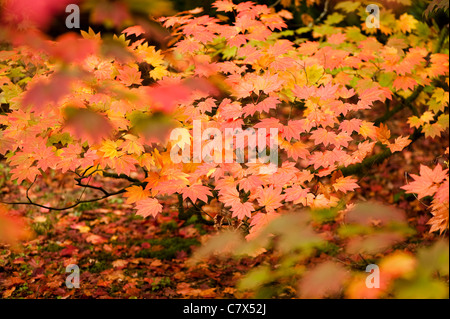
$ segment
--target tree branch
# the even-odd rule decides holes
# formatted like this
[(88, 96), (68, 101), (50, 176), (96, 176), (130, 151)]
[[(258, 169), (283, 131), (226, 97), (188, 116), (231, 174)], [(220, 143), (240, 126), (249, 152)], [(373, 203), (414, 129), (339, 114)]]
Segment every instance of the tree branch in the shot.
[(28, 197), (29, 201), (27, 202), (7, 202), (1, 201), (1, 203), (11, 205), (31, 205), (46, 209), (60, 211), (70, 209), (75, 207), (83, 203), (86, 203), (98, 201), (105, 199), (112, 196), (120, 194), (126, 192), (125, 188), (113, 193), (107, 193), (109, 194), (98, 198), (87, 200), (77, 200), (76, 203), (65, 207), (53, 207), (39, 204), (32, 201)]
[(120, 174), (120, 175), (115, 173), (111, 173), (104, 171), (102, 171), (104, 177), (108, 177), (118, 179), (125, 179), (133, 183), (140, 183), (140, 180), (133, 178), (124, 174)]

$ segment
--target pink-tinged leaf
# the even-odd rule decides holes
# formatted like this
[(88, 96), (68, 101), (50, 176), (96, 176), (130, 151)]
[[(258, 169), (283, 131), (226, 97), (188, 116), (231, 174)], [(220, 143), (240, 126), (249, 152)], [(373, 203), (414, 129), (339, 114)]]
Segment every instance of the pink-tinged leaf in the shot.
[(239, 192), (237, 190), (234, 186), (225, 186), (227, 187), (222, 187), (219, 191), (219, 200), (227, 207), (233, 206), (240, 202)]
[(411, 173), (411, 177), (415, 180), (400, 188), (407, 190), (407, 193), (415, 193), (418, 195), (419, 199), (427, 196), (431, 196), (437, 192), (439, 183), (440, 183), (446, 178), (448, 173), (448, 169), (443, 170), (439, 163), (433, 170), (425, 165), (420, 165), (420, 175), (412, 174)]
[(122, 33), (126, 34), (128, 36), (132, 35), (139, 36), (144, 33), (145, 33), (144, 29), (140, 25), (136, 25), (136, 26), (129, 27), (122, 31)]
[(394, 81), (392, 85), (396, 90), (400, 90), (400, 89), (405, 91), (409, 89), (409, 90), (413, 90), (416, 85), (418, 84), (416, 80), (407, 76), (398, 76)]
[(389, 144), (388, 146), (392, 153), (393, 152), (401, 151), (412, 142), (408, 137), (404, 137), (400, 136), (401, 137), (396, 138), (394, 144)]
[(341, 177), (337, 179), (333, 185), (333, 187), (336, 191), (340, 191), (346, 193), (349, 191), (353, 191), (354, 189), (359, 188), (358, 184), (356, 183), (357, 181), (357, 179), (355, 179), (350, 176), (346, 177)]
[(93, 234), (92, 234), (87, 237), (86, 236), (86, 241), (95, 245), (98, 244), (102, 244), (108, 241), (107, 239), (101, 236)]
[(189, 39), (185, 39), (180, 41), (176, 44), (177, 49), (181, 52), (193, 53), (194, 52), (200, 50), (201, 46), (201, 44), (197, 41)]
[(278, 208), (282, 206), (281, 201), (283, 201), (285, 197), (285, 195), (281, 195), (282, 188), (275, 188), (272, 186), (268, 186), (270, 187), (264, 188), (259, 192), (258, 198), (258, 202), (260, 206), (264, 206), (266, 211), (269, 213), (273, 212)]
[(228, 12), (230, 12), (234, 10), (235, 6), (232, 2), (233, 1), (225, 0), (218, 0), (220, 1), (216, 1), (211, 5), (214, 7), (215, 7), (217, 11)]
[(209, 188), (209, 187), (203, 185), (197, 184), (183, 188), (182, 192), (183, 196), (183, 199), (190, 198), (194, 204), (198, 199), (199, 199), (206, 203), (208, 202), (208, 196), (212, 196), (212, 194)]
[(283, 127), (282, 132), (282, 137), (289, 141), (293, 138), (299, 140), (300, 138), (300, 134), (307, 131), (307, 127), (305, 123), (305, 120), (290, 120), (287, 125)]
[(155, 217), (160, 213), (162, 212), (162, 206), (158, 201), (157, 199), (153, 198), (146, 198), (148, 199), (141, 200), (136, 203), (137, 215), (143, 216), (145, 218), (151, 215), (151, 216)]
[(362, 124), (362, 120), (354, 118), (355, 119), (346, 120), (342, 121), (340, 125), (340, 129), (345, 132), (349, 134), (351, 134), (354, 132), (359, 132), (360, 128)]
[(253, 206), (250, 202), (240, 203), (242, 202), (240, 202), (233, 205), (230, 210), (233, 212), (232, 215), (232, 217), (236, 217), (240, 220), (241, 220), (245, 217), (251, 218), (251, 212), (255, 210)]
[(316, 130), (311, 134), (311, 139), (315, 140), (315, 145), (318, 145), (322, 143), (326, 146), (330, 144), (334, 144), (336, 140), (336, 136), (337, 137), (335, 133), (331, 131), (329, 131), (323, 128), (320, 128)]
[(130, 86), (135, 84), (139, 85), (142, 83), (143, 79), (141, 79), (141, 72), (139, 72), (137, 68), (130, 67), (128, 66), (124, 66), (120, 71), (119, 69), (119, 74), (117, 78), (120, 82), (126, 86)]
[(23, 97), (22, 104), (25, 108), (29, 107), (38, 112), (43, 112), (47, 106), (56, 104), (65, 96), (70, 93), (70, 86), (72, 79), (70, 76), (62, 73), (57, 73), (48, 78), (45, 78), (30, 82), (29, 89), (25, 93)]
[(207, 98), (205, 101), (199, 102), (197, 106), (199, 110), (203, 113), (207, 112), (211, 112), (214, 107), (216, 107), (215, 100), (216, 99), (211, 98)]
[(23, 29), (29, 27), (36, 27), (40, 28), (47, 27), (50, 23), (52, 18), (58, 13), (62, 13), (67, 5), (71, 3), (77, 3), (79, 0), (41, 0), (37, 1), (21, 0), (15, 0), (11, 1), (6, 1), (2, 3), (2, 14), (1, 16), (2, 22), (8, 23), (12, 25)]
[(302, 203), (300, 204), (306, 205), (307, 198), (308, 196), (309, 188), (303, 188), (300, 186), (294, 185), (294, 186), (285, 190), (285, 194), (286, 196), (285, 200), (288, 201), (295, 203), (293, 204), (297, 204)]
[(61, 60), (66, 63), (80, 63), (84, 61), (87, 57), (91, 55), (96, 54), (98, 48), (98, 44), (95, 40), (89, 39), (84, 39), (75, 33), (71, 32), (72, 33), (66, 33), (59, 37), (57, 39), (50, 48), (48, 53), (53, 56)]

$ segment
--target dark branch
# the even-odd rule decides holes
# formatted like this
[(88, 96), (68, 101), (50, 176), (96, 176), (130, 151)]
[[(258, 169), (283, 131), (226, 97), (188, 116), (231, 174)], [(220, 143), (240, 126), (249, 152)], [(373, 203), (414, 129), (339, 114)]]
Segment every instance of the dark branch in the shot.
[(120, 194), (126, 192), (125, 188), (113, 193), (107, 193), (109, 194), (98, 198), (87, 200), (79, 200), (74, 204), (64, 207), (53, 207), (39, 204), (32, 201), (28, 197), (29, 201), (30, 202), (7, 202), (1, 201), (1, 203), (11, 205), (31, 205), (51, 210), (61, 211), (73, 208), (83, 203), (86, 203), (98, 201), (105, 199), (112, 196)]

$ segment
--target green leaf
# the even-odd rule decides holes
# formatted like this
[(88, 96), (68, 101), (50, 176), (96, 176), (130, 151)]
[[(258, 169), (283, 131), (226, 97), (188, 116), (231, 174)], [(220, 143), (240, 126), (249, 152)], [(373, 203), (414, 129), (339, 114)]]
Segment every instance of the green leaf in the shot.
[(441, 114), (438, 118), (437, 123), (438, 123), (445, 129), (449, 127), (449, 114)]
[(301, 34), (306, 33), (311, 31), (313, 29), (310, 27), (302, 27), (296, 30), (295, 31), (296, 34)]
[(269, 267), (265, 266), (261, 266), (251, 271), (239, 282), (238, 287), (241, 290), (252, 290), (266, 283), (271, 281), (272, 276)]
[(340, 10), (339, 9), (344, 11), (347, 13), (353, 12), (361, 6), (361, 2), (345, 1), (343, 2), (339, 2), (334, 8), (338, 10)]
[(227, 46), (222, 50), (223, 58), (227, 60), (232, 58), (236, 56), (238, 48), (234, 46), (233, 47)]
[(334, 12), (334, 13), (328, 16), (324, 23), (330, 25), (338, 24), (339, 23), (344, 20), (344, 16), (343, 15), (336, 12)]
[(396, 74), (393, 72), (388, 72), (384, 73), (381, 73), (378, 77), (379, 84), (383, 87), (391, 87), (395, 77), (396, 77)]

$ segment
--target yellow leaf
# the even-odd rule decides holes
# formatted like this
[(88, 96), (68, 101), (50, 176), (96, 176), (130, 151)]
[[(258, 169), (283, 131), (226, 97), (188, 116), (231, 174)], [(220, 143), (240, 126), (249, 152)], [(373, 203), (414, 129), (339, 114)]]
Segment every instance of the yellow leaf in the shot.
[(421, 115), (420, 120), (424, 123), (428, 123), (432, 120), (434, 119), (434, 113), (429, 111), (425, 112), (424, 112), (422, 116)]
[(162, 79), (165, 76), (169, 74), (169, 73), (166, 68), (161, 66), (160, 66), (155, 67), (151, 72), (150, 70), (150, 75), (153, 79), (158, 80)]
[(440, 136), (442, 131), (443, 131), (443, 127), (438, 123), (433, 123), (435, 124), (425, 124), (422, 129), (425, 135), (425, 137), (429, 137), (433, 138), (437, 136)]
[(376, 130), (377, 128), (371, 123), (364, 121), (363, 122), (361, 126), (360, 125), (359, 134), (360, 134), (365, 138), (369, 137), (375, 140), (377, 136), (377, 132)]
[(415, 29), (418, 22), (413, 16), (406, 13), (404, 13), (404, 14), (400, 16), (398, 23), (400, 29), (403, 33), (410, 32)]
[(149, 197), (151, 193), (147, 190), (145, 190), (140, 186), (135, 185), (125, 189), (127, 192), (123, 195), (127, 198), (126, 203), (128, 204), (137, 202), (137, 201), (145, 199)]
[(444, 129), (448, 128), (449, 126), (449, 114), (441, 114), (438, 119), (437, 123), (441, 125), (443, 128)]
[(390, 134), (391, 136), (390, 131), (386, 125), (382, 123), (381, 123), (379, 128), (376, 128), (376, 132), (378, 140), (382, 143), (384, 144), (389, 142)]
[(407, 278), (412, 275), (416, 266), (416, 259), (410, 255), (402, 252), (397, 252), (383, 259), (380, 264), (380, 272), (392, 278), (396, 278), (400, 277)]
[(157, 67), (163, 64), (164, 62), (164, 57), (163, 57), (160, 52), (162, 51), (155, 51), (155, 47), (152, 46), (147, 48), (146, 47), (144, 61), (150, 64), (155, 67)]
[(104, 154), (105, 157), (109, 157), (112, 158), (117, 157), (119, 153), (117, 149), (118, 149), (118, 145), (119, 141), (105, 140), (107, 141), (104, 141), (101, 148), (100, 149)]
[(423, 121), (419, 118), (417, 116), (413, 116), (409, 118), (407, 122), (408, 122), (408, 123), (411, 127), (418, 128), (423, 125)]

